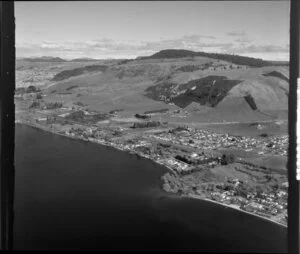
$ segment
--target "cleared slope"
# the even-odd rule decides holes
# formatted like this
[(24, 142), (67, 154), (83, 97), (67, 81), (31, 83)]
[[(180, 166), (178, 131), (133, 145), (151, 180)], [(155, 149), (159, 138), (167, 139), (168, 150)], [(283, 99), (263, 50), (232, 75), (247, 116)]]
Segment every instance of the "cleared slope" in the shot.
[[(236, 121), (268, 120), (274, 118), (273, 116), (286, 115), (288, 96), (288, 81), (273, 75), (263, 75), (276, 71), (286, 76), (289, 68), (269, 66), (260, 68), (247, 68), (224, 61), (201, 57), (194, 57), (190, 58), (154, 59), (135, 60), (124, 62), (115, 62), (107, 65), (107, 70), (103, 72), (84, 73), (65, 80), (53, 83), (46, 93), (54, 99), (59, 98), (64, 101), (80, 101), (92, 108), (99, 110), (112, 110), (120, 107), (131, 113), (142, 113), (146, 111), (165, 108), (174, 109), (178, 108), (176, 104), (184, 108), (193, 115), (184, 120), (189, 121), (197, 120), (210, 121), (217, 121), (221, 120)], [(145, 97), (145, 93), (156, 87), (159, 91), (158, 95)], [(251, 107), (245, 98), (250, 95), (258, 110)], [(203, 66), (209, 67), (203, 70)]]

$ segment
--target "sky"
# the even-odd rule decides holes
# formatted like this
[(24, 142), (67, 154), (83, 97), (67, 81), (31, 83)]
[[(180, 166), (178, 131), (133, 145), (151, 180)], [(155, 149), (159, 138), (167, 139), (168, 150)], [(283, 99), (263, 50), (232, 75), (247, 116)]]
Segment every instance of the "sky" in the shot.
[(140, 56), (147, 56), (164, 49), (180, 49), (241, 55), (259, 58), (267, 60), (289, 60), (289, 31), (290, 1), (284, 0), (280, 1), (121, 1), (68, 1), (64, 2), (46, 1), (15, 1), (16, 36), (16, 57), (25, 57), (53, 56), (67, 59), (87, 57), (100, 59), (115, 58), (134, 58)]

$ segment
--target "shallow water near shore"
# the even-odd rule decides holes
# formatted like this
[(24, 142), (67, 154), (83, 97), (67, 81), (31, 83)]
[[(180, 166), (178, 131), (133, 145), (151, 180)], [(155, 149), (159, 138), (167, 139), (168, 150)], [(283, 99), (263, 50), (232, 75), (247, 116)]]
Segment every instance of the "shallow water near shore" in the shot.
[(96, 250), (159, 251), (194, 251), (205, 252), (209, 251), (234, 252), (286, 252), (287, 229), (274, 223), (228, 208), (206, 201), (180, 197), (166, 193), (161, 188), (162, 182), (160, 178), (168, 169), (149, 160), (109, 147), (71, 139), (23, 125), (16, 125), (15, 159), (16, 173), (14, 243), (14, 250)]

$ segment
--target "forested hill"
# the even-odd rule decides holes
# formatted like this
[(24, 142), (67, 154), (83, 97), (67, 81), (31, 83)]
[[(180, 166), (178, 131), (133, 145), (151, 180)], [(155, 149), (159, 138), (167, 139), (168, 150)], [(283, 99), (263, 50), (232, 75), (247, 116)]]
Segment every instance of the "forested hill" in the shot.
[(203, 57), (207, 57), (215, 59), (222, 60), (234, 63), (234, 64), (251, 66), (252, 67), (259, 67), (282, 64), (287, 66), (288, 62), (281, 63), (277, 63), (273, 61), (266, 61), (258, 58), (254, 58), (236, 55), (226, 54), (215, 53), (197, 52), (187, 50), (177, 49), (167, 49), (158, 52), (150, 56), (143, 57), (139, 57), (139, 59), (160, 59), (173, 58), (194, 57), (199, 56)]

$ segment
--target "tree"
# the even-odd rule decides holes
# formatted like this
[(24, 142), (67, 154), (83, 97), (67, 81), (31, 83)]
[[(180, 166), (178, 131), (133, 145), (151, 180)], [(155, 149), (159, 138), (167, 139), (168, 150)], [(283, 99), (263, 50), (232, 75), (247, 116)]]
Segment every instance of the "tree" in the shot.
[(26, 89), (24, 87), (20, 87), (16, 89), (15, 92), (15, 93), (20, 94), (22, 94), (26, 92)]
[(280, 188), (279, 184), (277, 182), (272, 186), (274, 191), (278, 191)]
[(55, 103), (50, 102), (46, 104), (46, 108), (49, 109), (53, 109), (60, 108), (64, 105), (62, 103), (58, 102), (53, 102)]
[(26, 90), (26, 93), (33, 93), (38, 91), (36, 87), (31, 85), (32, 86), (28, 86)]
[(226, 183), (225, 182), (224, 189), (226, 191), (234, 190), (234, 188), (232, 184)]
[(66, 119), (75, 121), (82, 120), (84, 117), (85, 116), (83, 111), (76, 111), (71, 113), (65, 117)]
[(40, 106), (40, 102), (35, 101), (28, 107), (31, 108), (39, 108)]
[(257, 194), (256, 193), (257, 198), (262, 198), (263, 188), (259, 185), (257, 185), (256, 188), (256, 192)]
[(246, 199), (248, 192), (249, 194), (249, 190), (246, 186), (242, 185), (243, 186), (238, 186), (236, 189), (236, 193), (238, 196), (245, 197)]
[[(74, 104), (80, 106), (84, 106), (84, 104), (82, 102), (78, 101), (79, 102), (75, 102)], [(77, 95), (77, 97), (78, 97), (78, 96)]]
[(268, 174), (266, 175), (265, 176), (265, 177), (267, 181), (271, 181), (272, 180), (272, 176)]
[(258, 136), (263, 137), (268, 137), (268, 134), (266, 133), (262, 133)]
[(221, 158), (221, 165), (227, 165), (234, 162), (235, 158), (233, 154), (228, 154), (230, 155), (223, 154)]
[(211, 183), (209, 183), (206, 188), (207, 191), (214, 191), (215, 189), (215, 185)]

